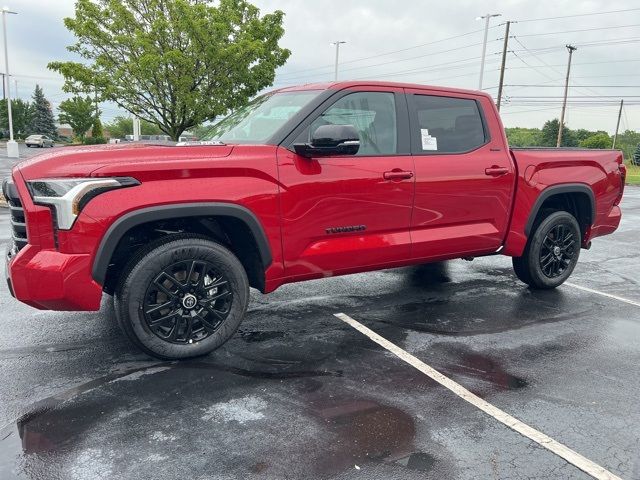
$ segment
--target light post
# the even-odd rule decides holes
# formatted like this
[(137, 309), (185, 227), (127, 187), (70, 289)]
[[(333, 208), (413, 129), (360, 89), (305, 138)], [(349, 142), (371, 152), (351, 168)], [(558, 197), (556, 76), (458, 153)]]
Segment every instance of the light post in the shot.
[(340, 44), (344, 44), (347, 42), (345, 41), (339, 41), (339, 40), (332, 43), (336, 47), (335, 56), (334, 78), (334, 82), (338, 80), (338, 70), (339, 52), (339, 48)]
[(19, 147), (13, 136), (13, 130), (12, 111), (10, 87), (10, 79), (8, 55), (7, 35), (6, 18), (7, 14), (17, 14), (17, 12), (10, 11), (8, 7), (2, 7), (2, 14), (3, 32), (4, 40), (5, 65), (6, 83), (6, 93), (8, 113), (8, 121), (9, 125), (10, 139), (7, 143), (7, 157), (12, 158), (19, 158)]
[(476, 18), (476, 20), (485, 19), (485, 24), (483, 45), (480, 71), (479, 82), (478, 90), (482, 90), (483, 77), (487, 43), (488, 33), (490, 18), (495, 17), (501, 16), (501, 14), (493, 14), (487, 13), (486, 15), (482, 16)]

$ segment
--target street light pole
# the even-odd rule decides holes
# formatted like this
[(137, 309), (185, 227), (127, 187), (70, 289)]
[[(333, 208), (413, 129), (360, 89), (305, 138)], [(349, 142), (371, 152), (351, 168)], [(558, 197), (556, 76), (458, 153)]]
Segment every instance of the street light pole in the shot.
[(501, 16), (501, 14), (491, 14), (487, 13), (486, 15), (476, 18), (477, 20), (481, 19), (485, 19), (485, 24), (483, 45), (480, 71), (479, 82), (478, 90), (482, 90), (483, 79), (485, 59), (486, 55), (486, 50), (488, 35), (488, 33), (490, 18), (495, 17)]
[(335, 54), (335, 58), (334, 77), (334, 81), (338, 81), (338, 70), (339, 54), (339, 50), (340, 44), (344, 44), (347, 42), (338, 40), (332, 43), (336, 47)]
[(7, 6), (1, 9), (2, 15), (3, 30), (4, 44), (5, 62), (6, 86), (6, 93), (8, 113), (8, 121), (9, 125), (10, 139), (7, 143), (7, 157), (12, 158), (19, 158), (19, 150), (18, 145), (13, 136), (13, 130), (12, 111), (10, 87), (10, 79), (8, 53), (6, 19), (6, 14), (17, 14), (17, 12), (10, 11)]

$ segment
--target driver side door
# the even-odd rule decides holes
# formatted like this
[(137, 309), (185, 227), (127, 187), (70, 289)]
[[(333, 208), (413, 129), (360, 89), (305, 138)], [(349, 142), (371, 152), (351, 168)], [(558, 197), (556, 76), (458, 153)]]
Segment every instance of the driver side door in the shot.
[[(321, 277), (397, 265), (407, 261), (411, 254), (410, 228), (414, 189), (414, 164), (410, 152), (407, 107), (403, 91), (390, 88), (373, 87), (363, 90), (348, 90), (337, 92), (320, 106), (285, 142), (278, 150), (283, 247), (286, 278), (292, 280)], [(354, 155), (303, 157), (293, 152), (293, 143), (307, 143), (316, 127), (329, 124), (353, 125), (357, 129), (360, 140), (360, 150)]]

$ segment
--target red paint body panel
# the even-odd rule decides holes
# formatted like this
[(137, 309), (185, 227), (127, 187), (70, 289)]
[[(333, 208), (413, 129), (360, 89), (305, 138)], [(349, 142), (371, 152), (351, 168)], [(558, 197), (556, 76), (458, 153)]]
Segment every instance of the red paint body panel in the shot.
[[(570, 183), (586, 184), (594, 192), (596, 208), (594, 220), (583, 241), (613, 232), (620, 222), (621, 154), (615, 151), (557, 150), (509, 150), (499, 116), (490, 96), (481, 92), (380, 82), (345, 82), (292, 87), (281, 90), (368, 90), (416, 93), (474, 99), (480, 103), (491, 140), (470, 153), (446, 155), (395, 155), (391, 156), (304, 158), (279, 145), (186, 146), (120, 145), (67, 148), (43, 154), (17, 166), (12, 175), (26, 214), (28, 245), (10, 258), (7, 271), (16, 298), (37, 308), (60, 310), (98, 310), (103, 287), (94, 281), (91, 273), (101, 241), (114, 222), (131, 212), (163, 205), (214, 202), (240, 205), (254, 214), (266, 236), (272, 259), (265, 272), (266, 293), (288, 282), (466, 256), (491, 254), (499, 250), (506, 255), (520, 256), (526, 244), (526, 226), (537, 199), (549, 187)], [(106, 192), (92, 199), (84, 208), (70, 231), (55, 231), (50, 208), (33, 204), (24, 181), (64, 177), (132, 177), (141, 182), (138, 186)], [(390, 180), (382, 178), (384, 173), (395, 170), (414, 172), (413, 178)], [(490, 176), (484, 170), (496, 167), (505, 169), (504, 175)]]
[[(407, 93), (433, 95), (474, 100), (479, 98), (491, 136), (487, 144), (468, 153), (435, 155), (414, 155), (416, 174), (416, 189), (412, 222), (412, 257), (425, 261), (436, 259), (478, 255), (493, 253), (502, 245), (509, 220), (516, 174), (516, 169), (511, 159), (502, 131), (502, 126), (497, 116), (493, 115), (493, 103), (489, 97), (456, 92), (445, 92), (428, 89), (407, 89)], [(500, 176), (488, 176), (484, 170), (494, 167), (506, 168), (507, 173)]]

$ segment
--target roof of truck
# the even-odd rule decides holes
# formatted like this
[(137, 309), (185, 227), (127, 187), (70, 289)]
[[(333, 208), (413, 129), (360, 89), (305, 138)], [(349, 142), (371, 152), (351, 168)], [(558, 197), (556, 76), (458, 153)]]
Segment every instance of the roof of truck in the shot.
[(322, 90), (333, 89), (338, 90), (353, 87), (367, 86), (400, 88), (413, 89), (425, 89), (425, 90), (481, 96), (492, 98), (488, 93), (482, 91), (454, 88), (441, 86), (425, 85), (408, 83), (367, 80), (359, 80), (357, 81), (345, 81), (335, 82), (311, 83), (281, 88), (277, 89), (272, 92), (282, 92), (312, 90)]

